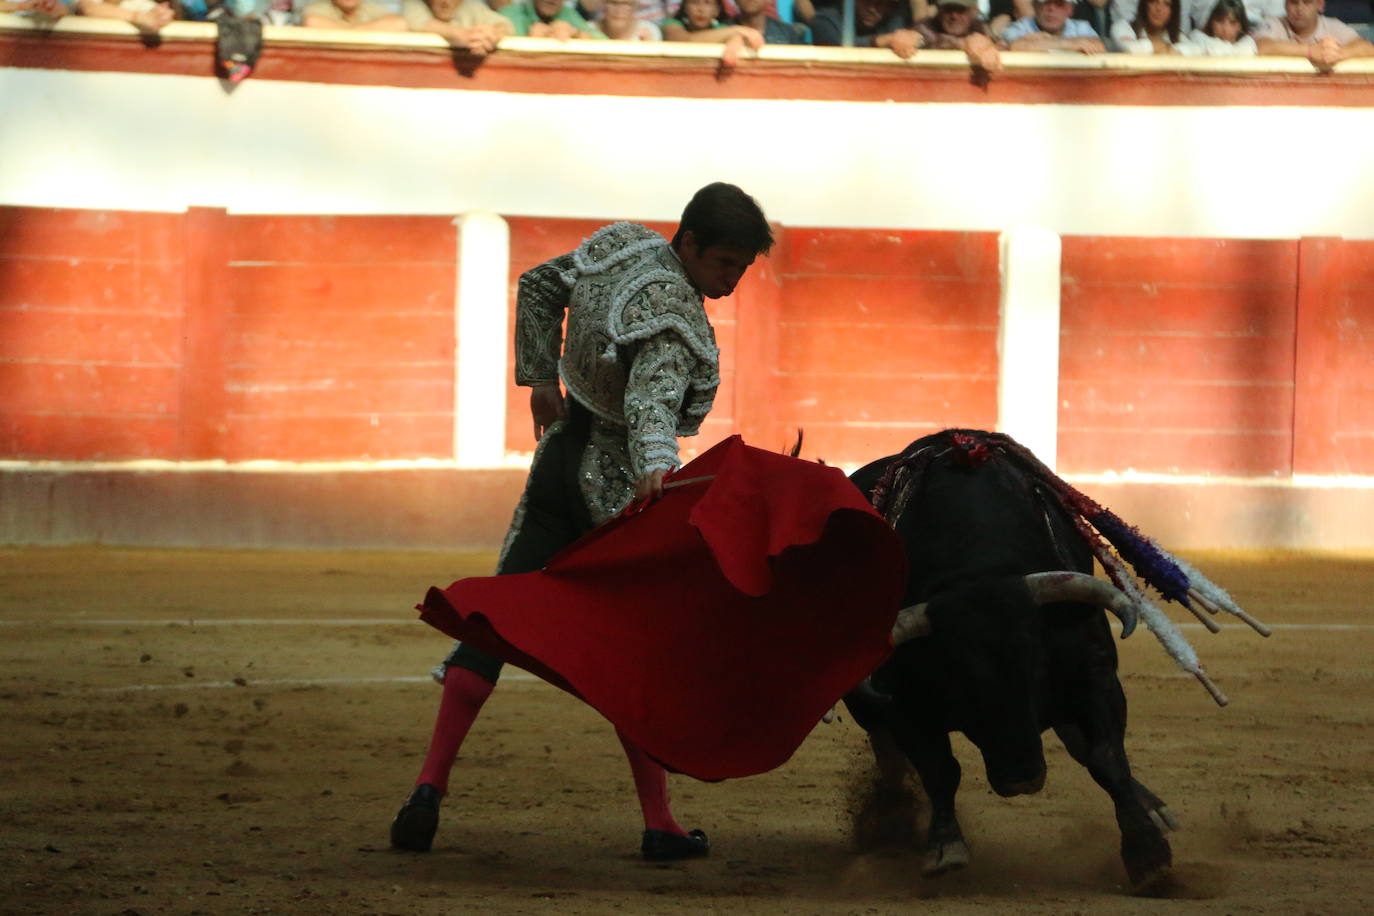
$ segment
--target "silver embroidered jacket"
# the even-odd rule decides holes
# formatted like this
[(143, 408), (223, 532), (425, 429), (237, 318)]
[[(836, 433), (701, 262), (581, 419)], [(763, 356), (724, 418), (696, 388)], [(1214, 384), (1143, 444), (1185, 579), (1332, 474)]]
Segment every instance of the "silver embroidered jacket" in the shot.
[[(517, 385), (554, 384), (560, 377), (569, 392), (596, 417), (582, 472), (583, 490), (596, 522), (616, 512), (629, 500), (634, 480), (653, 470), (678, 467), (677, 437), (695, 435), (712, 405), (719, 382), (718, 351), (701, 295), (689, 280), (679, 259), (661, 236), (641, 225), (624, 222), (601, 228), (574, 251), (537, 266), (521, 276), (518, 288), (515, 349)], [(561, 336), (565, 308), (567, 312), (567, 340)]]

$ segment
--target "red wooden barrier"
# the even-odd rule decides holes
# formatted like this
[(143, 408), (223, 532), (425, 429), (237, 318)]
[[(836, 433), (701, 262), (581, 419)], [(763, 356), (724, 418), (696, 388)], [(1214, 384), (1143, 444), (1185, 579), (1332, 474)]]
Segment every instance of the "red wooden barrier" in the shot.
[(182, 314), (182, 216), (165, 214), (0, 207), (0, 456), (27, 459), (169, 458), (178, 455)]
[[(0, 207), (0, 457), (16, 459), (272, 459), (301, 461), (447, 457), (451, 454), (456, 234), (448, 217), (227, 216), (222, 210), (194, 209), (182, 215)], [(1066, 237), (1063, 249), (1060, 464), (1070, 474), (1126, 470), (1217, 475), (1374, 474), (1374, 242)], [(890, 453), (917, 436), (945, 426), (991, 426), (995, 422), (999, 277), (996, 234), (788, 228), (730, 298), (709, 303), (722, 351), (722, 386), (715, 411), (689, 453), (737, 430), (766, 447), (782, 448), (803, 428), (809, 456), (849, 465)], [(574, 247), (604, 221), (511, 218), (511, 306), (521, 271)], [(531, 450), (526, 390), (507, 384), (508, 449)]]
[(1060, 397), (1059, 466), (1068, 473), (1133, 469), (1150, 472), (1257, 476), (1289, 474), (1292, 437), (1297, 244), (1283, 241), (1066, 237), (1063, 241), (1063, 275)]
[(950, 426), (992, 427), (996, 422), (997, 340), (999, 279), (996, 233), (810, 229), (789, 229), (780, 324), (779, 388), (776, 423), (785, 429), (802, 428), (807, 432), (807, 453), (836, 464), (863, 463), (897, 451), (922, 434)]
[(450, 217), (234, 216), (231, 237), (222, 252), (228, 263), (232, 316), (224, 341), (229, 428), (223, 454), (229, 460), (268, 458), (297, 461), (446, 457), (451, 454), (456, 236)]

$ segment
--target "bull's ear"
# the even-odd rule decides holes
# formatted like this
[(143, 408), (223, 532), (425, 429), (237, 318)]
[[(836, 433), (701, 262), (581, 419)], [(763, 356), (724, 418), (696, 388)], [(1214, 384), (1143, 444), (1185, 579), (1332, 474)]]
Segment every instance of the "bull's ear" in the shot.
[(930, 635), (932, 631), (928, 602), (923, 602), (900, 610), (893, 627), (891, 636), (893, 645), (897, 646), (912, 639)]

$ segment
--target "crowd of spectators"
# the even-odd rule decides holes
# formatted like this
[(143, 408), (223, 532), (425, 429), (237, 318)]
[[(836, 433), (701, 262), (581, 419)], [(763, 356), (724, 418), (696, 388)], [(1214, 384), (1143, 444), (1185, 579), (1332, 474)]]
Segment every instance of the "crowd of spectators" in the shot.
[[(1000, 51), (1090, 54), (1104, 53), (1203, 56), (1281, 55), (1305, 58), (1324, 71), (1346, 58), (1374, 56), (1374, 0), (855, 0), (854, 45), (889, 49), (900, 58), (910, 58), (923, 48), (964, 51), (972, 64), (991, 72), (1001, 69)], [(71, 14), (124, 20), (151, 34), (177, 19), (201, 20), (223, 17), (314, 28), (431, 32), (477, 55), (489, 53), (508, 35), (546, 37), (560, 40), (601, 39), (714, 43), (724, 45), (723, 62), (733, 64), (746, 48), (756, 50), (765, 44), (841, 45), (844, 0), (188, 0), (0, 0), (0, 10), (53, 20)]]

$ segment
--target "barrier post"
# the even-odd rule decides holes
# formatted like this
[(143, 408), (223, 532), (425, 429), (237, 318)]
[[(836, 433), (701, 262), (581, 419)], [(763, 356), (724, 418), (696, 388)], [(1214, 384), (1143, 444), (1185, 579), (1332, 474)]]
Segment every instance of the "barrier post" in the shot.
[(504, 464), (508, 349), (508, 316), (509, 226), (497, 213), (473, 210), (454, 219), (457, 230), (457, 274), (455, 312), (455, 377), (453, 439), (453, 456), (458, 468), (496, 467)]
[(998, 344), (999, 363), (998, 386), (998, 428), (1031, 449), (1050, 469), (1057, 465), (1059, 352), (1061, 279), (1061, 239), (1056, 233), (1037, 227), (1011, 229), (999, 236), (1001, 287)]

